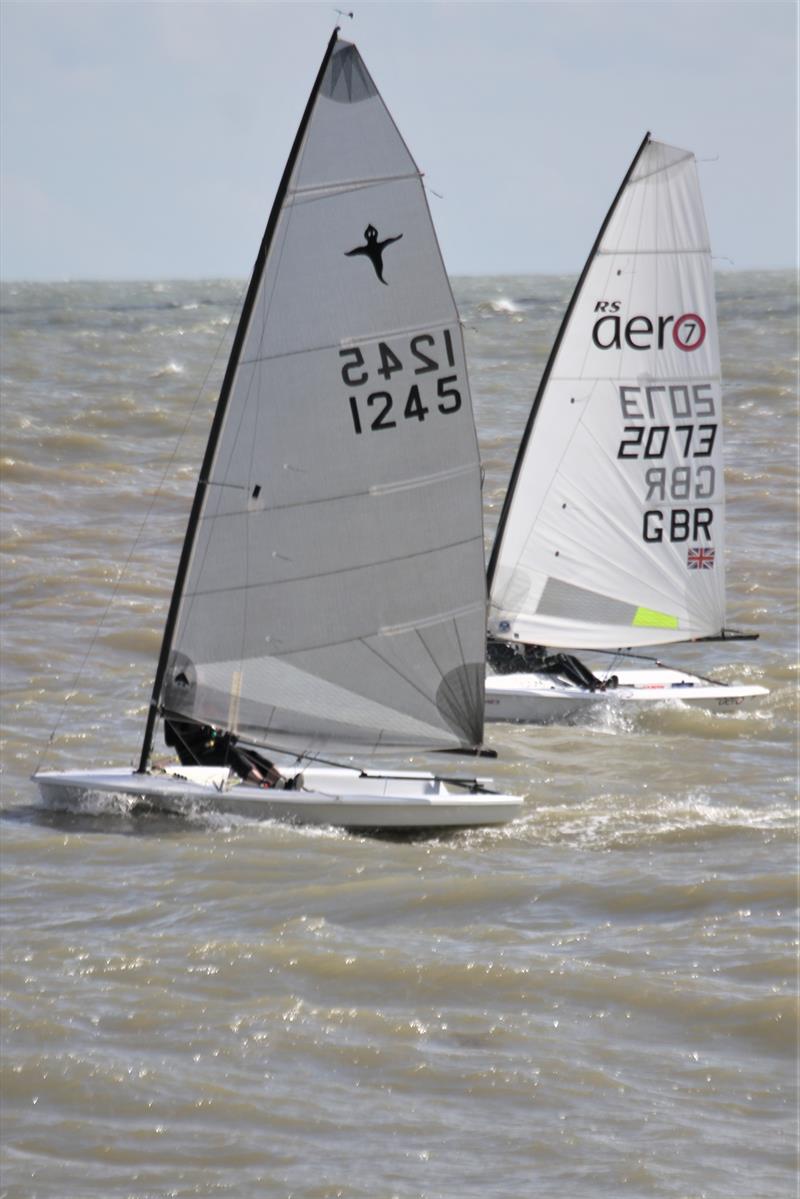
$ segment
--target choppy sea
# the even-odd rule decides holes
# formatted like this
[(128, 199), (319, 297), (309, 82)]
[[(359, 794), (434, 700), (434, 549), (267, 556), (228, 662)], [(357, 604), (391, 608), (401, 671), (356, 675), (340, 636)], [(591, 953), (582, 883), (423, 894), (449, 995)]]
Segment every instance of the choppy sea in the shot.
[[(770, 688), (765, 701), (719, 716), (677, 707), (570, 728), (487, 726), (497, 783), (526, 797), (523, 817), (505, 829), (398, 841), (209, 817), (174, 821), (101, 805), (90, 811), (48, 811), (28, 777), (37, 766), (124, 765), (136, 757), (183, 526), (244, 286), (239, 282), (7, 284), (2, 287), (2, 1079), (0, 1199), (251, 1199), (783, 1199), (796, 1195), (797, 1073), (797, 295), (792, 273), (722, 273), (717, 280), (723, 359), (728, 507), (729, 624), (759, 632), (760, 641), (673, 648), (667, 661)], [(531, 399), (574, 281), (571, 277), (456, 279), (484, 466), (486, 536), (491, 538)]]

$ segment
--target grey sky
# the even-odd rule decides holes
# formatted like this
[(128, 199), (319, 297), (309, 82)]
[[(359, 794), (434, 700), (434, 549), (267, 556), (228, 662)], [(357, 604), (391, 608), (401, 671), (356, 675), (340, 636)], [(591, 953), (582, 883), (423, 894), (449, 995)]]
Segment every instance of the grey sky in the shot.
[[(714, 251), (723, 267), (787, 267), (797, 255), (797, 9), (793, 0), (687, 3), (680, 0), (492, 3), (344, 3), (356, 16), (342, 22), (342, 36), (355, 41), (432, 191), (430, 202), (448, 268), (452, 274), (575, 272), (582, 265), (614, 193), (645, 131), (698, 154), (703, 188)], [(334, 5), (313, 3), (63, 2), (0, 3), (2, 74), (0, 274), (9, 279), (223, 277), (248, 275), (301, 113), (336, 17)]]

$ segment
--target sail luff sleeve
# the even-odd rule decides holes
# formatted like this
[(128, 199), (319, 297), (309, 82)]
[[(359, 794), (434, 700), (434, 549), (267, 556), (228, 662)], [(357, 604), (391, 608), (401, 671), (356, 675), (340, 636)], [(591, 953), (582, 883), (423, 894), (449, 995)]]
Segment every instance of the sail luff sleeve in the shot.
[(232, 386), (265, 264), (289, 184), (321, 84), (338, 38), (337, 26), (332, 33), (308, 99), (275, 196), (266, 228), (259, 247), (220, 392), (194, 496), (169, 607), (152, 691), (138, 769), (139, 773), (145, 773), (151, 749), (157, 715), (184, 585), (194, 545), (210, 467), (214, 458)]

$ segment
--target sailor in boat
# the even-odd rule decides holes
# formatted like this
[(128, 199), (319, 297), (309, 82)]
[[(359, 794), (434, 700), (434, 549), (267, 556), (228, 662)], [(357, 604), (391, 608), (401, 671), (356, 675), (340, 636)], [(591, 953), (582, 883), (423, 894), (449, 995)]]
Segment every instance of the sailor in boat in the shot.
[(517, 644), (489, 639), (487, 645), (487, 660), (494, 671), (498, 674), (533, 673), (552, 675), (565, 679), (576, 686), (593, 692), (613, 689), (618, 681), (614, 674), (605, 680), (600, 680), (574, 655), (560, 653), (548, 654), (545, 648), (537, 645)]
[(166, 744), (175, 750), (182, 765), (203, 766), (227, 766), (244, 781), (254, 785), (267, 788), (281, 785), (290, 790), (297, 784), (295, 779), (284, 781), (282, 776), (270, 761), (252, 749), (242, 747), (233, 734), (217, 731), (213, 727), (167, 717), (164, 721), (164, 735)]

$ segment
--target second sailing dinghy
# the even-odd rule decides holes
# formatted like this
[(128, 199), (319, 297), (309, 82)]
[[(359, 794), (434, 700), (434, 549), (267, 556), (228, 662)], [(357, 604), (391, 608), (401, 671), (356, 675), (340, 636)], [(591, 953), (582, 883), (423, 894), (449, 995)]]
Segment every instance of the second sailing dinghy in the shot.
[[(485, 586), (479, 458), (459, 323), (418, 171), (356, 48), (333, 32), (280, 184), (248, 289), (203, 461), (170, 605), (138, 768), (35, 775), (45, 798), (73, 801), (89, 794), (121, 794), (168, 811), (206, 805), (252, 816), (358, 828), (430, 828), (505, 823), (519, 812), (521, 799), (488, 791), (481, 781), (426, 773), (319, 765), (320, 757), (370, 759), (375, 752), (478, 751), (483, 733), (485, 654)], [(152, 766), (152, 740), (162, 719), (167, 743), (179, 749), (181, 765)], [(293, 765), (272, 770), (254, 746), (295, 756)]]
[(724, 501), (721, 380), (711, 256), (694, 155), (652, 140), (646, 135), (605, 220), (571, 300), (535, 398), (506, 495), (490, 561), (489, 660), (495, 671), (487, 679), (487, 719), (541, 722), (573, 718), (603, 703), (650, 704), (671, 699), (723, 710), (766, 692), (763, 687), (727, 685), (654, 663), (647, 668), (592, 672), (565, 650), (625, 651), (654, 645), (742, 636), (725, 630)]

